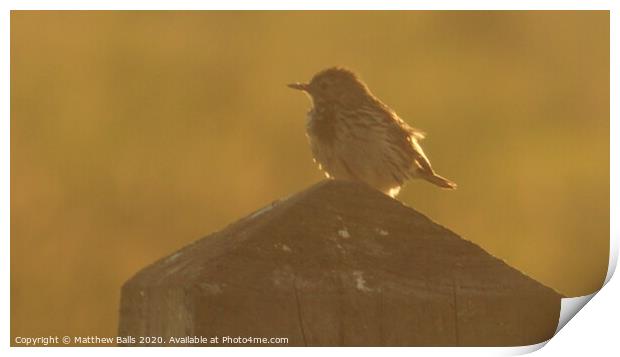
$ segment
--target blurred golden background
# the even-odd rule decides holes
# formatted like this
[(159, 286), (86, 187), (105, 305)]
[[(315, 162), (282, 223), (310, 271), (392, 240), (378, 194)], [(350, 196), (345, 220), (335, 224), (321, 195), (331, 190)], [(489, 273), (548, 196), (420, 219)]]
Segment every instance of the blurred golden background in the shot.
[(11, 336), (76, 335), (115, 336), (120, 285), (147, 264), (238, 219), (272, 201), (301, 190), (323, 178), (313, 163), (303, 130), (309, 100), (284, 85), (290, 82), (308, 80), (317, 70), (339, 64), (357, 71), (372, 90), (407, 122), (429, 133), (422, 144), (437, 171), (460, 184), (457, 192), (444, 191), (422, 181), (409, 182), (398, 198), (541, 282), (568, 296), (587, 295), (600, 287), (607, 270), (609, 226), (609, 11), (412, 12), (163, 12), (14, 12), (11, 16)]

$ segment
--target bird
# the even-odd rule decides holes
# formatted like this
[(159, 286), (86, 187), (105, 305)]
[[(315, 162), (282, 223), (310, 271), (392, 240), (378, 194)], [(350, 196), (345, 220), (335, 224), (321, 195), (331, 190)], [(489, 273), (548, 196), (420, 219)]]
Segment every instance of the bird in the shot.
[(290, 88), (304, 92), (310, 98), (311, 106), (306, 117), (306, 133), (314, 160), (329, 179), (362, 182), (394, 198), (400, 191), (405, 182), (412, 179), (423, 179), (444, 189), (456, 189), (456, 183), (437, 174), (419, 143), (425, 137), (425, 133), (409, 125), (390, 108), (374, 95), (360, 77), (351, 70), (343, 67), (330, 67), (315, 74), (308, 83), (298, 82), (287, 84)]

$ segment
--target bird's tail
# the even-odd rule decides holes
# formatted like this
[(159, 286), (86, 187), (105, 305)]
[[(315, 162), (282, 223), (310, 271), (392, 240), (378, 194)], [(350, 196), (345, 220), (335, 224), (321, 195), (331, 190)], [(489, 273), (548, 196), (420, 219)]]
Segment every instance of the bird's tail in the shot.
[(455, 189), (457, 188), (457, 184), (435, 173), (434, 173), (422, 176), (422, 178), (440, 187), (448, 189)]

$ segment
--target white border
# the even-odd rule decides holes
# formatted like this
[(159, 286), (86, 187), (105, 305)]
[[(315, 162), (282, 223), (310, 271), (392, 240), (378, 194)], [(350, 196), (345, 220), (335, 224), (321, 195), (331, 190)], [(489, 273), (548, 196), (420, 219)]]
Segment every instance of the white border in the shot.
[[(550, 9), (611, 10), (611, 89), (610, 129), (611, 157), (617, 159), (619, 146), (613, 138), (618, 138), (618, 113), (617, 102), (619, 78), (617, 68), (618, 14), (619, 4), (614, 1), (555, 1), (551, 0), (487, 1), (426, 0), (422, 1), (352, 1), (342, 0), (258, 1), (243, 0), (211, 1), (184, 0), (176, 1), (124, 1), (120, 0), (68, 1), (14, 1), (0, 1), (0, 76), (0, 108), (2, 115), (0, 126), (0, 163), (3, 169), (1, 179), (0, 231), (3, 239), (3, 246), (0, 250), (1, 286), (9, 288), (10, 272), (10, 178), (9, 174), (10, 164), (10, 63), (9, 59), (10, 43), (10, 10), (116, 9), (123, 10), (141, 9), (214, 10), (254, 9), (329, 10), (352, 9), (383, 10), (400, 9), (437, 10), (474, 10), (478, 9), (495, 10), (546, 10)], [(540, 352), (546, 355), (559, 355), (575, 352), (575, 346), (584, 353), (590, 349), (588, 342), (596, 342), (599, 347), (615, 351), (616, 343), (610, 332), (616, 331), (618, 312), (617, 302), (620, 298), (618, 284), (611, 283), (613, 287), (601, 294), (606, 298), (593, 297), (598, 306), (585, 309), (599, 312), (584, 326), (574, 327), (582, 333), (570, 338), (563, 338), (561, 332), (554, 340), (559, 340)], [(427, 355), (509, 355), (526, 353), (537, 350), (546, 343), (537, 345), (514, 348), (441, 348), (389, 349), (390, 353), (408, 355), (423, 353)], [(610, 189), (610, 232), (611, 236), (610, 263), (606, 281), (608, 283), (616, 267), (618, 256), (618, 238), (620, 234), (618, 223), (618, 191), (613, 184)], [(209, 354), (229, 353), (269, 355), (294, 353), (303, 355), (339, 351), (331, 349), (304, 349), (252, 348), (219, 348), (207, 350)], [(0, 295), (3, 319), (0, 325), (2, 335), (1, 349), (9, 349), (10, 307), (8, 289), (3, 289), (4, 294)], [(63, 355), (80, 355), (84, 353), (83, 348), (12, 348), (8, 351), (15, 354), (48, 353)], [(596, 294), (563, 302), (563, 320), (570, 310), (577, 311)], [(149, 354), (161, 355), (178, 352), (203, 355), (206, 351), (201, 348), (184, 348), (179, 350), (161, 349), (148, 349)], [(611, 159), (610, 182), (619, 182), (618, 163)], [(114, 353), (130, 354), (143, 351), (139, 349), (115, 348)], [(357, 349), (345, 351), (359, 354), (376, 353), (376, 349)], [(107, 349), (89, 349), (87, 353), (108, 354)], [(602, 340), (598, 336), (605, 335), (609, 338)]]

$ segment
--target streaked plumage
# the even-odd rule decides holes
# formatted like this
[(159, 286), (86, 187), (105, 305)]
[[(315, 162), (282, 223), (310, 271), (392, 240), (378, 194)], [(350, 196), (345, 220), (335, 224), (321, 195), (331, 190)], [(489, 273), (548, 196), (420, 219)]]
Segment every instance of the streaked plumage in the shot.
[(453, 189), (456, 184), (436, 174), (418, 142), (425, 137), (424, 133), (409, 126), (391, 109), (374, 96), (363, 82), (351, 71), (341, 68), (330, 68), (316, 74), (309, 83), (296, 83), (288, 86), (308, 93), (313, 105), (307, 116), (307, 134), (315, 161), (328, 177), (343, 180), (361, 181), (393, 197), (397, 195), (405, 181), (416, 178), (422, 178), (441, 187)]

